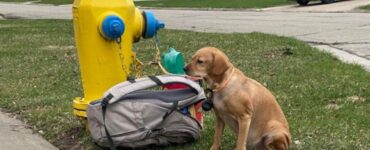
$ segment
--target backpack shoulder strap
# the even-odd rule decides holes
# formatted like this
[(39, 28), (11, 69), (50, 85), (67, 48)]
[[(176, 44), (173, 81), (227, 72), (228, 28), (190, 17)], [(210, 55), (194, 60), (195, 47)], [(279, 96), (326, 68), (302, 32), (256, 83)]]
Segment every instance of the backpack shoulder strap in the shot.
[(129, 93), (139, 90), (143, 90), (145, 89), (168, 84), (179, 83), (184, 84), (188, 86), (194, 90), (198, 94), (203, 93), (202, 89), (199, 84), (189, 79), (184, 76), (178, 75), (163, 75), (159, 76), (152, 76), (135, 80), (135, 82), (130, 81), (126, 81), (118, 84), (109, 89), (104, 95), (102, 100), (105, 105), (116, 102), (118, 100), (123, 96)]

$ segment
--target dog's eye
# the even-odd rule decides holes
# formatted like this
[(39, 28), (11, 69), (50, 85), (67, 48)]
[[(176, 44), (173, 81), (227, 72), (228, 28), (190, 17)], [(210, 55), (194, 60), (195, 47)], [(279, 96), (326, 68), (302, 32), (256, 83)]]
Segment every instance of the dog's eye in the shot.
[(198, 59), (197, 62), (198, 64), (202, 64), (204, 61)]

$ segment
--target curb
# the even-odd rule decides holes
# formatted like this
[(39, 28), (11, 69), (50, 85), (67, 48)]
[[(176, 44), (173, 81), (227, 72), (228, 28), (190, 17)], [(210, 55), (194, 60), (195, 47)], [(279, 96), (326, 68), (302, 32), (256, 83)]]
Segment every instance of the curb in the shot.
[(33, 131), (28, 125), (23, 122), (19, 120), (13, 115), (9, 113), (2, 112), (2, 110), (0, 107), (0, 127), (1, 125), (0, 132), (0, 149), (13, 150), (29, 149), (46, 150), (55, 150), (59, 149), (47, 141), (41, 136), (36, 132)]
[(345, 63), (353, 64), (357, 64), (363, 67), (366, 71), (370, 72), (370, 60), (356, 55), (350, 53), (336, 48), (332, 47), (328, 45), (318, 44), (308, 44), (322, 51), (331, 53), (333, 55), (341, 61)]

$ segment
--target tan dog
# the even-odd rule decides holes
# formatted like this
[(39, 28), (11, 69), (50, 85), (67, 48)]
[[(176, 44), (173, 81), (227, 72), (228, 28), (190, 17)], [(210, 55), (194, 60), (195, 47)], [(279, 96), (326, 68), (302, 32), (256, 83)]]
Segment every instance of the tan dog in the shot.
[(210, 150), (217, 150), (220, 146), (225, 123), (234, 131), (237, 136), (236, 149), (239, 150), (243, 150), (247, 147), (250, 149), (265, 150), (288, 150), (291, 141), (289, 129), (287, 121), (280, 107), (271, 92), (258, 82), (245, 76), (241, 71), (233, 66), (228, 60), (227, 56), (222, 52), (216, 48), (210, 47), (206, 47), (197, 51), (188, 65), (184, 69), (188, 75), (201, 77), (205, 79), (209, 86), (214, 92), (213, 102), (214, 106), (214, 111), (216, 115), (216, 122), (214, 142)]

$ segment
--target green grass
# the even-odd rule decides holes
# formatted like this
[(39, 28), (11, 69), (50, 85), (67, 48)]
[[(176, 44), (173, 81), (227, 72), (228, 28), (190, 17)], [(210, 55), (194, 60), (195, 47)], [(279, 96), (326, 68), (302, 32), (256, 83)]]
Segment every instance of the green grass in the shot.
[(370, 5), (367, 5), (359, 7), (361, 9), (366, 10), (370, 10)]
[(72, 4), (73, 0), (0, 0), (0, 2), (25, 2), (34, 1), (36, 3), (51, 4), (57, 5), (68, 4)]
[[(331, 55), (319, 51), (300, 41), (289, 38), (259, 33), (241, 34), (226, 34), (206, 33), (172, 30), (165, 30), (160, 32), (161, 42), (161, 49), (166, 49), (170, 46), (182, 51), (187, 59), (199, 48), (210, 45), (223, 49), (235, 66), (239, 68), (249, 76), (266, 85), (274, 94), (282, 107), (289, 122), (293, 141), (300, 141), (301, 145), (292, 144), (292, 149), (316, 150), (321, 149), (370, 149), (370, 128), (370, 101), (370, 73), (365, 71), (359, 66), (342, 63)], [(72, 98), (83, 95), (72, 31), (71, 21), (55, 20), (38, 21), (24, 20), (7, 20), (0, 22), (0, 107), (17, 114), (37, 131), (42, 130), (45, 138), (63, 149), (71, 149), (71, 146), (82, 147), (86, 149), (94, 148), (91, 140), (78, 119), (73, 116), (72, 109)], [(208, 149), (212, 142), (214, 123), (214, 114), (210, 112), (205, 114), (205, 128), (201, 139), (195, 143), (169, 148), (170, 149)], [(143, 62), (149, 62), (155, 54), (153, 40), (144, 40), (135, 45), (138, 55)], [(234, 137), (228, 129), (224, 135), (222, 149), (231, 149), (234, 144)], [(159, 69), (144, 66), (145, 75), (160, 74)], [(360, 99), (352, 98), (352, 96), (360, 96)]]
[(134, 3), (138, 6), (155, 7), (184, 7), (203, 8), (261, 8), (274, 6), (288, 4), (294, 3), (294, 1), (290, 0), (151, 0), (149, 1), (138, 1)]

